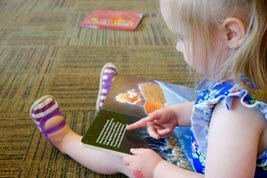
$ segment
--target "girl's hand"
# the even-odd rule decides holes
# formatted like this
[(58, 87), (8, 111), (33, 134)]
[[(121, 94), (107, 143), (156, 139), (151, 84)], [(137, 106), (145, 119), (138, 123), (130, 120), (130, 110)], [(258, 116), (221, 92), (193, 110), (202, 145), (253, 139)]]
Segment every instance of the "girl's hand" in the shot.
[(126, 166), (128, 168), (135, 178), (149, 178), (153, 177), (154, 170), (160, 161), (163, 160), (157, 153), (150, 149), (131, 149), (131, 153), (134, 155), (129, 155), (124, 157), (123, 159), (124, 163)]
[(132, 130), (143, 127), (147, 127), (147, 130), (150, 136), (156, 139), (165, 138), (171, 135), (174, 129), (178, 124), (177, 121), (177, 116), (173, 109), (167, 108), (163, 108), (158, 110), (157, 110), (152, 113), (148, 116), (134, 123), (127, 126), (127, 130)]

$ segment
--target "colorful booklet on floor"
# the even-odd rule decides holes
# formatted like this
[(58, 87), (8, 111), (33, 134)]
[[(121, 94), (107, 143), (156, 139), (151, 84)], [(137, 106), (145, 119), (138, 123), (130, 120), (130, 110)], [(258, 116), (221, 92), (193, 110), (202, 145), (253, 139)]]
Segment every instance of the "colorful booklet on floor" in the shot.
[(115, 77), (108, 95), (102, 108), (97, 114), (94, 120), (85, 134), (82, 139), (81, 144), (86, 147), (101, 150), (107, 150), (113, 153), (120, 155), (130, 154), (130, 148), (153, 148), (157, 141), (149, 136), (145, 128), (143, 128), (131, 131), (126, 130), (126, 126), (137, 121), (157, 109), (178, 103), (186, 102), (192, 100), (195, 93), (193, 89), (183, 86), (179, 86), (161, 82), (153, 80), (149, 80), (120, 75)]
[(97, 28), (107, 29), (122, 30), (128, 30), (132, 31), (136, 29), (138, 26), (140, 22), (143, 17), (143, 13), (136, 12), (130, 11), (107, 10), (106, 10), (95, 10), (83, 21), (80, 23), (80, 27)]

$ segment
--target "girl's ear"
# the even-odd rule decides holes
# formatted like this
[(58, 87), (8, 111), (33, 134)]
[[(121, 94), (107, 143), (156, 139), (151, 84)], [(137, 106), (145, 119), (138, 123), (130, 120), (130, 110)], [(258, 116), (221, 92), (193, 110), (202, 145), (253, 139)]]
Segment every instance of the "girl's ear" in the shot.
[(224, 36), (226, 44), (230, 49), (237, 49), (242, 45), (244, 38), (246, 34), (246, 32), (245, 27), (243, 23), (240, 19), (236, 18), (226, 18), (223, 24)]

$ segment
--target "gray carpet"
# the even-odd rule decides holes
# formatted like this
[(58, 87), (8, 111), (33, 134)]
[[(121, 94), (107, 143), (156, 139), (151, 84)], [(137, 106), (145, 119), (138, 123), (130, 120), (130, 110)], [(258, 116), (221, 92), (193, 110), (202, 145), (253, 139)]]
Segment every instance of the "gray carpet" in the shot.
[[(188, 69), (182, 58), (181, 54), (177, 53), (173, 44), (173, 39), (163, 22), (160, 15), (157, 1), (153, 0), (66, 0), (0, 0), (0, 104), (0, 177), (125, 177), (120, 174), (109, 176), (99, 175), (83, 167), (67, 156), (62, 154), (47, 143), (29, 117), (29, 109), (34, 100), (45, 94), (50, 94), (56, 97), (71, 128), (79, 134), (84, 134), (90, 123), (91, 116), (95, 110), (95, 103), (97, 95), (100, 70), (105, 63), (110, 61), (116, 64), (120, 73), (152, 79), (192, 86), (194, 81), (188, 76)], [(138, 30), (133, 32), (80, 28), (79, 23), (91, 12), (96, 9), (108, 9), (131, 10), (146, 13)]]

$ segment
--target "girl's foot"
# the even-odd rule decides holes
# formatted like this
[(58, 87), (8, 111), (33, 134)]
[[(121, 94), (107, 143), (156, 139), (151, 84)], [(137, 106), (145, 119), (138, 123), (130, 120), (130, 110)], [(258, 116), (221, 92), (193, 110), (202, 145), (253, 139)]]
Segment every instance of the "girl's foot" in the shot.
[(62, 152), (64, 152), (62, 145), (64, 138), (70, 133), (72, 133), (72, 131), (68, 126), (60, 109), (57, 102), (56, 101), (53, 96), (47, 95), (46, 95), (35, 101), (31, 107), (30, 112), (30, 116), (46, 139), (49, 143), (57, 148)]
[(99, 111), (103, 105), (109, 91), (112, 85), (112, 82), (114, 79), (118, 74), (117, 68), (116, 67), (113, 63), (109, 62), (110, 63), (105, 64), (102, 69), (101, 72), (100, 78), (99, 89), (98, 95), (96, 103), (96, 112), (100, 112)]

